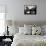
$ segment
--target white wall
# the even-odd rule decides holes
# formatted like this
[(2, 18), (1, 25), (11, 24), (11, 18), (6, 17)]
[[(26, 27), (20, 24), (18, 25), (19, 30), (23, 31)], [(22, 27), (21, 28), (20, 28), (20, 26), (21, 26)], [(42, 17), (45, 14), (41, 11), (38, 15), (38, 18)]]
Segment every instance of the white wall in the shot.
[[(6, 4), (7, 6), (7, 10), (8, 14), (7, 14), (6, 18), (10, 20), (23, 21), (46, 21), (46, 0), (0, 0), (0, 4)], [(24, 5), (37, 5), (37, 15), (31, 15), (25, 16), (24, 13)]]
[[(16, 17), (15, 15), (16, 19), (16, 20), (20, 20), (23, 21), (21, 20), (26, 21), (46, 21), (46, 8), (45, 3), (46, 5), (46, 0), (27, 0), (21, 1), (23, 0), (17, 0), (16, 5), (16, 15), (15, 13)], [(24, 13), (24, 5), (37, 5), (37, 15), (34, 15), (30, 16), (32, 15), (28, 16), (25, 16)], [(19, 3), (20, 4), (17, 3), (18, 1)], [(17, 11), (17, 9), (18, 9), (18, 10)], [(19, 13), (19, 11), (20, 11), (20, 12)]]

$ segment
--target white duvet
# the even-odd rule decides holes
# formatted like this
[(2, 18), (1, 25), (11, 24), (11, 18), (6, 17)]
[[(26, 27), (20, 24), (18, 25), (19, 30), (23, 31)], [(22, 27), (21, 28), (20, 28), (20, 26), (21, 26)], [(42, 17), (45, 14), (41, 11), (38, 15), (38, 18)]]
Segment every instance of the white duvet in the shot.
[(12, 46), (46, 46), (46, 36), (34, 35), (24, 35), (16, 34), (14, 37), (13, 41), (11, 45)]

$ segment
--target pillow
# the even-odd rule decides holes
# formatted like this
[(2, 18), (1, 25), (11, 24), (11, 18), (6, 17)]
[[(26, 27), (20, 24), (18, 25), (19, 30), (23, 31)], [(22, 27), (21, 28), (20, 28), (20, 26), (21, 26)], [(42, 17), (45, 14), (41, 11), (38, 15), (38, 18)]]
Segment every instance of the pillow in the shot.
[(32, 25), (28, 25), (24, 24), (24, 27), (32, 29)]
[(32, 35), (40, 35), (41, 33), (41, 28), (38, 26), (34, 27), (32, 27)]
[(25, 26), (25, 30), (24, 34), (29, 35), (33, 34), (32, 33), (32, 29), (30, 28), (26, 28)]
[(43, 24), (41, 27), (41, 34), (43, 37), (45, 30), (45, 28)]
[(19, 33), (22, 34), (30, 35), (32, 32), (31, 33), (31, 28), (21, 27), (19, 27)]
[(28, 30), (26, 31), (31, 33), (28, 34), (32, 34), (32, 25), (28, 25), (24, 24), (25, 30)]
[(25, 32), (24, 27), (19, 27), (19, 32), (20, 34), (24, 34), (24, 30)]
[(9, 32), (9, 35), (14, 35), (19, 32), (19, 28), (14, 26), (9, 26), (9, 30), (8, 28)]
[(44, 25), (42, 26), (43, 32), (43, 34), (46, 35), (46, 25)]
[(44, 32), (46, 33), (46, 25), (43, 25), (42, 28), (44, 28)]

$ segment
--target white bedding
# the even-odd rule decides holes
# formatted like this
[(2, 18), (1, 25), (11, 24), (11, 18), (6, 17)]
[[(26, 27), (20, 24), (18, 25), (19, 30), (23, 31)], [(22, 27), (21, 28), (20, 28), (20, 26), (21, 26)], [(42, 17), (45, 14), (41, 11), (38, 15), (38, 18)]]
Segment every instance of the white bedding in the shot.
[(27, 35), (17, 34), (14, 36), (13, 43), (12, 42), (11, 46), (46, 46), (46, 36), (34, 35)]

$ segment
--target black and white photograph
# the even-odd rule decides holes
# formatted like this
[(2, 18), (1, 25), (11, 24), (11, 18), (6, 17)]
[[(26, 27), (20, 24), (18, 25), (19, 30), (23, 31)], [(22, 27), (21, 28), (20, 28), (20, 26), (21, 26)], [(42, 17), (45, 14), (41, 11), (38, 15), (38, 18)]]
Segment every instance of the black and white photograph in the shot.
[(24, 14), (27, 15), (36, 15), (37, 10), (36, 12), (37, 9), (37, 6), (35, 5), (24, 5)]

